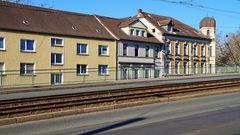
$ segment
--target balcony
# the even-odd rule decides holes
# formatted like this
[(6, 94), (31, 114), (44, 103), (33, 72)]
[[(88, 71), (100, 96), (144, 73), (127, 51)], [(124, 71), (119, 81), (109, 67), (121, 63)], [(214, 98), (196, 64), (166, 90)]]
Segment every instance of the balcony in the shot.
[(128, 56), (119, 56), (118, 59), (119, 62), (122, 63), (146, 63), (150, 64), (154, 63), (154, 58), (150, 57), (142, 57)]

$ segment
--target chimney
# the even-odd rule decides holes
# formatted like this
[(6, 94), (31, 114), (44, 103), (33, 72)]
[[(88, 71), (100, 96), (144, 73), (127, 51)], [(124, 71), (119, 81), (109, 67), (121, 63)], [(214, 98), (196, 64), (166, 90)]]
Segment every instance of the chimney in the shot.
[(138, 9), (138, 14), (141, 14), (142, 13), (142, 9)]
[(138, 17), (142, 16), (142, 9), (138, 9), (137, 14)]

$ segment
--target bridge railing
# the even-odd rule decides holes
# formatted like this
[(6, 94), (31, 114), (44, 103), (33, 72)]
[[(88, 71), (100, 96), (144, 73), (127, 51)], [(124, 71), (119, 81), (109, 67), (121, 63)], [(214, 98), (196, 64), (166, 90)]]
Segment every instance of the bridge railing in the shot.
[(52, 69), (30, 70), (23, 71), (17, 70), (10, 70), (0, 71), (0, 88), (9, 87), (37, 86), (46, 85), (74, 84), (77, 83), (87, 83), (100, 82), (120, 80), (142, 79), (159, 78), (169, 77), (182, 76), (207, 75), (205, 74), (219, 74), (236, 73), (240, 73), (240, 67), (232, 65), (233, 66), (228, 66), (194, 67), (187, 67), (183, 68), (175, 67), (122, 67), (118, 68), (114, 67), (108, 68), (107, 70), (103, 69), (93, 68), (85, 70), (79, 71), (81, 69)]

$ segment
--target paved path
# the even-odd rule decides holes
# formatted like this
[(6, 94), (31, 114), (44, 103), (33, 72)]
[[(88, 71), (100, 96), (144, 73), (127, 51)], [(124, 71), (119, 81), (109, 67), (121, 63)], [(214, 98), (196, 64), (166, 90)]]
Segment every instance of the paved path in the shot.
[(25, 91), (21, 92), (14, 93), (1, 93), (0, 96), (0, 100), (13, 99), (23, 98), (32, 97), (44, 96), (53, 95), (66, 94), (75, 93), (88, 92), (97, 91), (110, 90), (128, 88), (133, 88), (147, 86), (163, 85), (170, 84), (184, 83), (191, 82), (198, 82), (210, 80), (217, 80), (235, 78), (239, 78), (240, 76), (239, 74), (234, 74), (230, 75), (210, 76), (203, 77), (205, 76), (195, 77), (190, 77), (170, 78), (166, 78), (165, 80), (161, 79), (157, 80), (158, 79), (153, 80), (129, 81), (121, 81), (121, 83), (109, 83), (106, 85), (100, 86), (103, 84), (99, 85), (92, 85), (85, 87), (81, 86), (80, 88), (73, 88), (75, 89), (68, 88), (64, 88), (56, 90), (46, 90), (26, 92)]
[(240, 124), (240, 93), (230, 93), (232, 94), (227, 94), (189, 99), (176, 101), (167, 103), (161, 103), (149, 105), (127, 108), (115, 110), (70, 116), (45, 120), (9, 125), (0, 127), (0, 135), (72, 135), (76, 135), (115, 134), (155, 134), (159, 135), (161, 134), (166, 135), (193, 134), (191, 135), (200, 134), (214, 133), (218, 133), (226, 135), (230, 134), (235, 135), (239, 134)]

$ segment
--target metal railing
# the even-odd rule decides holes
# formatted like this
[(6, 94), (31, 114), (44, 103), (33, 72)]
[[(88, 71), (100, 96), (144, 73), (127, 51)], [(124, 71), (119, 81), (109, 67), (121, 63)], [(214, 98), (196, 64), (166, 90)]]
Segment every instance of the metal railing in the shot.
[(77, 72), (77, 69), (42, 69), (26, 72), (26, 74), (21, 74), (20, 70), (12, 70), (0, 71), (0, 88), (7, 87), (13, 87), (32, 86), (49, 85), (64, 84), (85, 83), (100, 82), (118, 80), (142, 79), (155, 78), (169, 77), (176, 76), (182, 76), (212, 74), (238, 73), (240, 73), (240, 67), (235, 65), (227, 66), (211, 66), (207, 66), (201, 67), (184, 67), (186, 68), (180, 67), (149, 67), (123, 67), (115, 68), (115, 67), (107, 69), (106, 73), (100, 74), (99, 70), (96, 68), (87, 69), (87, 73), (83, 74)]

